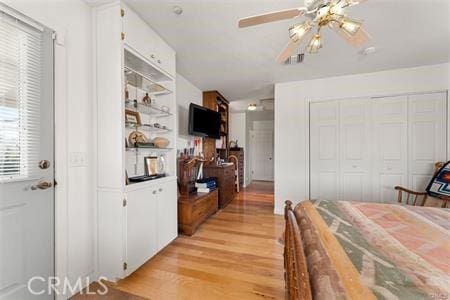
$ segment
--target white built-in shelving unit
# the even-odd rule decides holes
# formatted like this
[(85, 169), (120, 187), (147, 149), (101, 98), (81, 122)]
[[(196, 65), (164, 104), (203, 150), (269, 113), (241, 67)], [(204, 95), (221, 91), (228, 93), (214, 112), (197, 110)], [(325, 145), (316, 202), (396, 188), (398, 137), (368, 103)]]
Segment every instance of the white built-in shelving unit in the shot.
[[(97, 156), (98, 230), (98, 252), (99, 274), (113, 281), (126, 277), (172, 241), (177, 235), (176, 141), (175, 52), (134, 12), (120, 1), (96, 7), (95, 12), (96, 43), (95, 47)], [(127, 178), (145, 174), (144, 158), (148, 156), (162, 157), (165, 165), (163, 178), (134, 183), (127, 182)], [(138, 147), (127, 140), (133, 131), (139, 131), (150, 141), (157, 137), (169, 139), (169, 144), (165, 149), (154, 146)], [(127, 110), (139, 113), (140, 124), (126, 122), (125, 114)], [(151, 103), (146, 103), (142, 100), (147, 93), (151, 99)]]

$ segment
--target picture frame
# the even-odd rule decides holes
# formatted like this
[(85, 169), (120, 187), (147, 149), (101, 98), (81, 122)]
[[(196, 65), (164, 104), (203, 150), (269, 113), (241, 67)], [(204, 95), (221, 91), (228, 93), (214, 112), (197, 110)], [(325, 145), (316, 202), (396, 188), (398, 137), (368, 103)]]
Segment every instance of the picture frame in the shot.
[(142, 125), (140, 116), (139, 112), (126, 109), (125, 112), (125, 122), (128, 123), (138, 125)]
[(156, 175), (158, 172), (158, 157), (156, 156), (146, 156), (148, 157), (144, 157), (145, 173), (145, 175), (149, 176)]

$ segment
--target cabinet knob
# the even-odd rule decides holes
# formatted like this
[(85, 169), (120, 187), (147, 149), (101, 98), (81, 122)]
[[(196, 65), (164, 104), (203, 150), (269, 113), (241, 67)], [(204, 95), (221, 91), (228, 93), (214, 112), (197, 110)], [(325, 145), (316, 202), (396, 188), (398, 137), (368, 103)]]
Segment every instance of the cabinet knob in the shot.
[(151, 58), (155, 58), (155, 55), (153, 54), (151, 54)]
[(156, 61), (161, 64), (161, 60), (159, 59)]
[(154, 189), (152, 193), (155, 194), (158, 192), (155, 190)]
[(161, 188), (160, 187), (158, 191), (161, 192), (164, 190)]

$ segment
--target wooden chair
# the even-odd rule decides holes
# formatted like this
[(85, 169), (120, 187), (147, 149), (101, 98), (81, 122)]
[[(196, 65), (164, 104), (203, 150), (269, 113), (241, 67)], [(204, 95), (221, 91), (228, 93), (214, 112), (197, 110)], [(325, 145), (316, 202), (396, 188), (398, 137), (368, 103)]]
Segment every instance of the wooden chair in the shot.
[[(427, 192), (419, 192), (415, 191), (399, 186), (395, 186), (394, 189), (398, 191), (398, 203), (403, 203), (408, 205), (419, 206), (424, 206), (428, 196)], [(435, 167), (433, 175), (434, 175), (441, 169), (444, 164), (444, 162), (437, 162), (436, 164), (435, 162)], [(444, 199), (439, 199), (443, 201), (441, 207), (444, 208), (447, 206), (447, 201), (450, 201), (450, 199), (448, 198), (442, 198)], [(403, 197), (403, 194), (406, 194), (406, 197)], [(405, 200), (405, 202), (402, 201)]]
[(238, 158), (234, 155), (229, 155), (228, 160), (228, 161), (233, 163), (235, 168), (235, 184), (237, 193), (239, 193), (240, 188), (239, 185), (239, 162)]
[(285, 203), (285, 219), (284, 264), (285, 269), (286, 299), (291, 300), (311, 300), (312, 298), (311, 288), (309, 280), (309, 275), (301, 237), (301, 233), (294, 213), (292, 207), (292, 202), (288, 200)]

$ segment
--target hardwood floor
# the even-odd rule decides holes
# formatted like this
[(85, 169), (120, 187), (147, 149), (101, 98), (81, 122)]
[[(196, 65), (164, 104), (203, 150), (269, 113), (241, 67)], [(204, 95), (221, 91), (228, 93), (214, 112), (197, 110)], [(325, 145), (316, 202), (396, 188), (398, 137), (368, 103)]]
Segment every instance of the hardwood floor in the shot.
[(283, 232), (284, 221), (282, 216), (273, 215), (273, 185), (266, 183), (255, 183), (237, 195), (235, 199), (224, 209), (220, 211), (203, 224), (192, 237), (180, 236), (157, 255), (130, 276), (111, 287), (117, 290), (149, 299), (284, 299), (283, 247), (278, 241)]
[(236, 200), (240, 201), (253, 202), (251, 201), (265, 202), (269, 203), (273, 205), (274, 201), (274, 186), (273, 182), (263, 181), (254, 181), (245, 188), (241, 190), (241, 192), (236, 195)]

